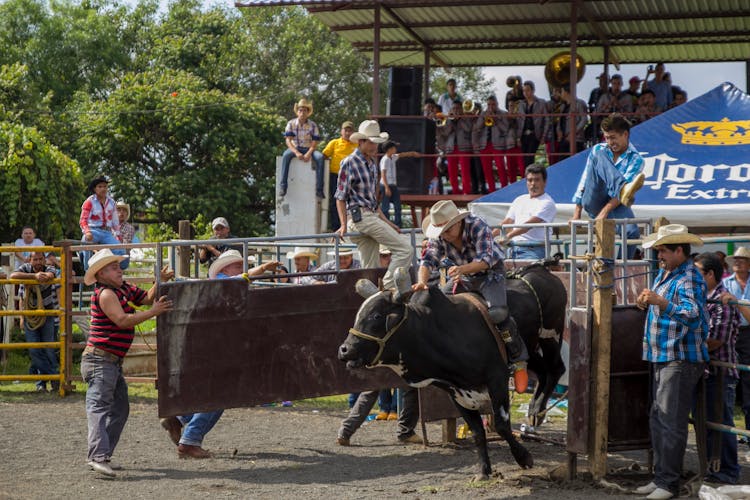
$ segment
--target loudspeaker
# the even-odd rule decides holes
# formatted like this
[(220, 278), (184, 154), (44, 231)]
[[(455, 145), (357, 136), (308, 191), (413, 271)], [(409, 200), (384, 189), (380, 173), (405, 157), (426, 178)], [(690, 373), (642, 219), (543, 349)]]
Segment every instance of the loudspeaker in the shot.
[[(400, 118), (392, 117), (379, 119), (381, 131), (389, 132), (390, 139), (398, 144), (398, 151), (415, 151), (423, 154), (434, 155), (435, 151), (435, 121), (424, 118)], [(400, 158), (397, 163), (397, 183), (401, 194), (428, 194), (429, 183), (434, 176), (435, 156), (423, 158)]]
[(408, 67), (404, 68), (394, 67), (390, 67), (389, 96), (389, 106), (387, 112), (390, 115), (421, 115), (422, 67)]

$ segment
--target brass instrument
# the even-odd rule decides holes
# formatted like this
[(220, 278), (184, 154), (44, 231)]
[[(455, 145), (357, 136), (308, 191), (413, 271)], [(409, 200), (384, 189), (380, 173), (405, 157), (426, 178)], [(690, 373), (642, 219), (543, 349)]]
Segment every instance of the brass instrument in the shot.
[(491, 127), (494, 126), (494, 118), (491, 116), (486, 116), (484, 121), (484, 125), (487, 127)]
[(468, 113), (467, 114), (472, 112), (474, 108), (474, 104), (472, 100), (471, 99), (467, 99), (463, 101), (462, 106), (464, 113)]
[[(545, 78), (549, 85), (554, 88), (562, 87), (570, 83), (570, 52), (559, 52), (550, 58), (545, 65)], [(585, 72), (586, 63), (580, 55), (576, 55), (577, 81), (576, 83), (580, 82)]]
[(521, 84), (521, 80), (522, 80), (520, 76), (509, 76), (506, 80), (506, 85), (510, 88), (514, 88)]
[(437, 112), (434, 120), (436, 124), (436, 127), (444, 127), (447, 123), (448, 117), (441, 112)]

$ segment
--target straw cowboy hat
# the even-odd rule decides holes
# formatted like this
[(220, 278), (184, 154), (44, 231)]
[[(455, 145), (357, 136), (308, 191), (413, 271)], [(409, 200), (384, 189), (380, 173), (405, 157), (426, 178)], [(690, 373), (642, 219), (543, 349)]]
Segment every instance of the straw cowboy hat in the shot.
[(311, 259), (317, 259), (318, 257), (317, 253), (313, 249), (299, 246), (295, 246), (293, 251), (287, 252), (286, 257), (288, 259), (293, 259), (299, 257), (307, 257)]
[[(243, 261), (242, 254), (237, 250), (231, 249), (224, 252), (213, 262), (209, 268), (208, 274), (210, 279), (215, 279), (218, 274), (227, 266), (234, 263)], [(256, 259), (252, 256), (248, 256), (248, 262), (252, 263)]]
[[(353, 256), (355, 251), (353, 248), (339, 248), (339, 252), (338, 255), (341, 256)], [(327, 251), (327, 255), (331, 256), (335, 256), (336, 254), (335, 250)]]
[(431, 223), (431, 218), (430, 214), (428, 214), (423, 217), (421, 224), (422, 234), (426, 237), (426, 234), (427, 230)]
[(350, 142), (356, 143), (360, 140), (370, 140), (371, 142), (381, 144), (388, 140), (389, 136), (388, 132), (381, 132), (379, 123), (374, 120), (364, 120), (359, 126), (358, 131), (352, 134), (349, 138)]
[(382, 255), (389, 255), (392, 253), (390, 249), (386, 246), (382, 244), (380, 244), (379, 247), (379, 254)]
[(746, 247), (738, 247), (732, 256), (728, 256), (725, 260), (730, 265), (734, 265), (734, 258), (741, 258), (750, 259), (750, 250)]
[(123, 201), (118, 201), (116, 204), (116, 208), (124, 208), (126, 212), (126, 217), (125, 215), (124, 221), (119, 221), (122, 222), (126, 221), (129, 219), (130, 213), (130, 208), (129, 204)]
[(656, 246), (668, 244), (689, 244), (699, 246), (703, 245), (703, 241), (699, 236), (689, 233), (686, 226), (679, 224), (669, 224), (659, 228), (658, 232), (649, 235), (643, 238), (643, 248), (647, 249)]
[(84, 285), (93, 285), (96, 281), (96, 273), (108, 265), (113, 262), (122, 262), (127, 257), (119, 255), (114, 255), (110, 249), (105, 248), (96, 252), (89, 260), (89, 266), (84, 276)]
[(312, 102), (305, 99), (306, 98), (301, 98), (294, 106), (294, 110), (295, 114), (296, 114), (299, 108), (304, 107), (308, 109), (309, 111), (308, 115), (312, 115), (313, 111), (313, 106)]
[(426, 236), (432, 239), (437, 238), (446, 230), (469, 215), (470, 214), (467, 210), (459, 211), (454, 202), (450, 200), (441, 200), (434, 204), (430, 211), (430, 223), (425, 232)]

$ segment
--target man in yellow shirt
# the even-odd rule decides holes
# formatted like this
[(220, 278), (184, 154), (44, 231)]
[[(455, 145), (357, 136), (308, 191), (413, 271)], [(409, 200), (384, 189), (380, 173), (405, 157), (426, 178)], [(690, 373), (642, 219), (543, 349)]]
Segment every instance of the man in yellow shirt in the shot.
[(350, 121), (345, 121), (341, 127), (341, 137), (330, 141), (326, 146), (322, 152), (323, 156), (330, 160), (329, 167), (329, 226), (331, 231), (334, 232), (340, 228), (340, 222), (335, 203), (334, 194), (336, 190), (341, 161), (348, 156), (353, 153), (357, 145), (348, 140), (354, 130), (354, 124)]

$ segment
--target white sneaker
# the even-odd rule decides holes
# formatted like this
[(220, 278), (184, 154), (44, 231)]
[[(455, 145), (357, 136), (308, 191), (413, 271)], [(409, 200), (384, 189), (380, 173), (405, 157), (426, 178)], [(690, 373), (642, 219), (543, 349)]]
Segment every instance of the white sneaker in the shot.
[(101, 462), (89, 461), (88, 464), (93, 471), (97, 472), (106, 476), (113, 477), (117, 476), (112, 469), (107, 463)]
[(646, 497), (647, 500), (667, 500), (673, 498), (674, 494), (669, 491), (661, 488), (658, 488)]
[(655, 491), (658, 487), (653, 481), (648, 484), (635, 489), (635, 493), (641, 495), (646, 495), (650, 494)]

